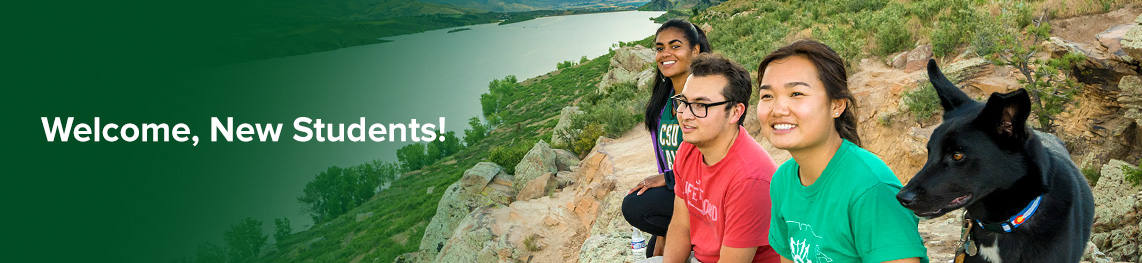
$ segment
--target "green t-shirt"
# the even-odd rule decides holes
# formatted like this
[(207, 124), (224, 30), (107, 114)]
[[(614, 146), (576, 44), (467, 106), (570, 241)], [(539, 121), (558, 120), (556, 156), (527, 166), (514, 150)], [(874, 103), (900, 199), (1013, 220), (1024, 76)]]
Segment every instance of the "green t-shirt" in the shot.
[(659, 129), (656, 140), (660, 150), (662, 151), (661, 155), (665, 166), (664, 170), (673, 170), (676, 153), (682, 141), (682, 135), (680, 131), (679, 121), (676, 118), (671, 109), (669, 101), (660, 114), (659, 123)]
[(792, 158), (780, 166), (773, 176), (771, 187), (772, 214), (769, 241), (773, 249), (782, 256), (797, 263), (881, 262), (905, 258), (919, 257), (927, 263), (926, 251), (917, 229), (918, 219), (894, 198), (902, 186), (891, 170), (877, 156), (845, 140), (818, 179), (810, 186), (803, 186), (798, 176), (799, 166)]

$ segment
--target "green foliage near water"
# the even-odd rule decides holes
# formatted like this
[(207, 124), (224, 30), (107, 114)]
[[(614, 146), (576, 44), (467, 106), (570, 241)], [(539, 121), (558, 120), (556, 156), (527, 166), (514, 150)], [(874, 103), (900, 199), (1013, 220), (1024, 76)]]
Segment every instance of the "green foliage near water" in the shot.
[(243, 219), (238, 223), (232, 226), (225, 232), (223, 236), (229, 250), (229, 262), (241, 262), (257, 257), (267, 242), (268, 236), (262, 233), (262, 228), (263, 224), (261, 221), (248, 217)]
[(279, 249), (283, 248), (285, 243), (284, 240), (289, 237), (292, 233), (292, 227), (288, 218), (285, 217), (281, 218), (275, 218), (274, 221), (275, 226), (274, 237), (275, 242)]
[(375, 194), (375, 190), (381, 183), (394, 181), (400, 174), (401, 169), (398, 164), (379, 161), (375, 161), (351, 167), (345, 168), (333, 166), (318, 174), (313, 180), (306, 184), (302, 196), (297, 199), (304, 205), (306, 211), (314, 222), (321, 223), (341, 215), (363, 203)]

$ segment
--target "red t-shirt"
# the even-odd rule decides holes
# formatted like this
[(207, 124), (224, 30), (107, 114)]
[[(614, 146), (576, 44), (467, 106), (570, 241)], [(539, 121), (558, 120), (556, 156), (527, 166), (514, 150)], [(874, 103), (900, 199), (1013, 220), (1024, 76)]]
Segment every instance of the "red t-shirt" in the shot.
[(738, 248), (759, 247), (752, 262), (779, 262), (779, 255), (768, 245), (768, 232), (770, 225), (771, 202), (769, 192), (772, 175), (777, 170), (777, 165), (767, 152), (749, 136), (744, 129), (739, 128), (739, 134), (729, 149), (725, 158), (713, 165), (705, 165), (701, 152), (690, 143), (682, 143), (677, 152), (675, 164), (676, 188), (674, 192), (687, 203), (690, 222), (690, 238), (696, 258), (703, 262), (715, 262), (719, 260), (721, 246)]

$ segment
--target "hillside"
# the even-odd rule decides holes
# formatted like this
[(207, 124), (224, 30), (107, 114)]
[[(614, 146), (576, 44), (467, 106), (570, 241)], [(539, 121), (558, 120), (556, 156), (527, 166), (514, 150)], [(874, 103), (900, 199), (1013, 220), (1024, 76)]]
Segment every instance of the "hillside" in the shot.
[[(488, 113), (494, 128), (488, 137), (451, 156), (403, 176), (387, 189), (348, 213), (283, 240), (259, 258), (258, 262), (414, 262), (453, 261), (612, 262), (629, 260), (623, 243), (630, 240), (629, 227), (617, 211), (621, 198), (650, 168), (647, 134), (639, 128), (637, 111), (645, 95), (645, 74), (653, 54), (646, 41), (624, 43), (608, 55), (570, 65), (503, 90), (491, 89), (486, 98), (497, 97), (502, 105)], [(1138, 228), (1132, 228), (1140, 211), (1138, 189), (1122, 184), (1123, 172), (1112, 158), (1134, 163), (1141, 157), (1142, 87), (1138, 62), (1099, 44), (1109, 26), (1140, 24), (1142, 6), (1124, 1), (1036, 1), (1010, 11), (1000, 4), (958, 0), (918, 1), (868, 1), (768, 2), (731, 0), (703, 11), (691, 19), (708, 32), (713, 49), (753, 69), (762, 55), (797, 38), (816, 38), (832, 46), (849, 62), (851, 87), (858, 98), (859, 128), (868, 149), (885, 160), (901, 180), (906, 183), (926, 160), (925, 142), (940, 118), (920, 108), (926, 76), (920, 66), (930, 57), (942, 63), (947, 72), (972, 97), (1021, 88), (1022, 73), (1010, 66), (996, 66), (980, 54), (995, 40), (984, 35), (1003, 23), (1015, 23), (1031, 16), (1006, 17), (999, 14), (1030, 14), (1030, 10), (1050, 10), (1051, 37), (1038, 57), (1045, 60), (1072, 52), (1088, 54), (1072, 68), (1057, 73), (1077, 82), (1070, 101), (1060, 106), (1054, 133), (1064, 140), (1075, 162), (1085, 170), (1100, 199), (1093, 246), (1107, 254), (1094, 260), (1137, 260)], [(921, 230), (933, 262), (945, 262), (956, 238), (954, 222), (947, 217), (922, 221)], [(788, 159), (788, 153), (772, 148), (758, 133), (757, 119), (750, 109), (745, 128), (780, 161)], [(1108, 215), (1134, 215), (1127, 223), (1111, 222)], [(576, 134), (556, 134), (556, 127), (574, 127)]]

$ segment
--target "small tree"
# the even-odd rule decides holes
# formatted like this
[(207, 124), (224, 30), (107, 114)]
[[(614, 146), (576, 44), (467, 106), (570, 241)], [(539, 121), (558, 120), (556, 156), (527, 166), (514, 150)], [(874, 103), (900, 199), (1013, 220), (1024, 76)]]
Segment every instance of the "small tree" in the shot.
[[(1064, 110), (1064, 106), (1071, 102), (1073, 96), (1078, 90), (1078, 85), (1071, 76), (1071, 69), (1075, 63), (1086, 59), (1084, 55), (1075, 53), (1069, 53), (1061, 57), (1044, 60), (1037, 57), (1046, 49), (1040, 43), (1049, 37), (1050, 25), (1045, 13), (1038, 18), (1032, 19), (1028, 25), (1020, 31), (1000, 29), (996, 44), (997, 53), (987, 56), (993, 63), (999, 66), (1009, 65), (1015, 67), (1023, 77), (1020, 82), (1030, 95), (1033, 114), (1037, 119), (1040, 129), (1046, 132), (1054, 132), (1054, 117)], [(1006, 15), (1001, 16), (1002, 28), (1020, 28), (1010, 23), (1020, 23), (1019, 19)], [(1005, 10), (1005, 14), (1019, 14), (1022, 12)], [(1023, 4), (1016, 6), (1026, 8)]]
[(396, 153), (402, 168), (406, 171), (411, 171), (420, 169), (429, 163), (426, 151), (426, 147), (425, 143), (413, 143), (398, 149)]
[(238, 262), (257, 257), (260, 252), (262, 247), (266, 245), (268, 236), (262, 233), (263, 222), (250, 217), (242, 219), (238, 224), (232, 226), (224, 234), (224, 239), (229, 249), (231, 262)]
[(464, 141), (467, 146), (472, 146), (482, 140), (487, 136), (488, 132), (487, 127), (482, 123), (478, 117), (471, 117), (469, 121), (470, 128), (464, 131)]
[(227, 259), (226, 250), (222, 247), (216, 244), (208, 243), (203, 243), (198, 245), (196, 253), (196, 263), (226, 263)]
[(277, 246), (280, 249), (284, 247), (284, 243), (283, 240), (289, 237), (292, 233), (292, 229), (288, 218), (282, 217), (284, 218), (275, 218), (274, 221), (275, 227), (274, 238)]

